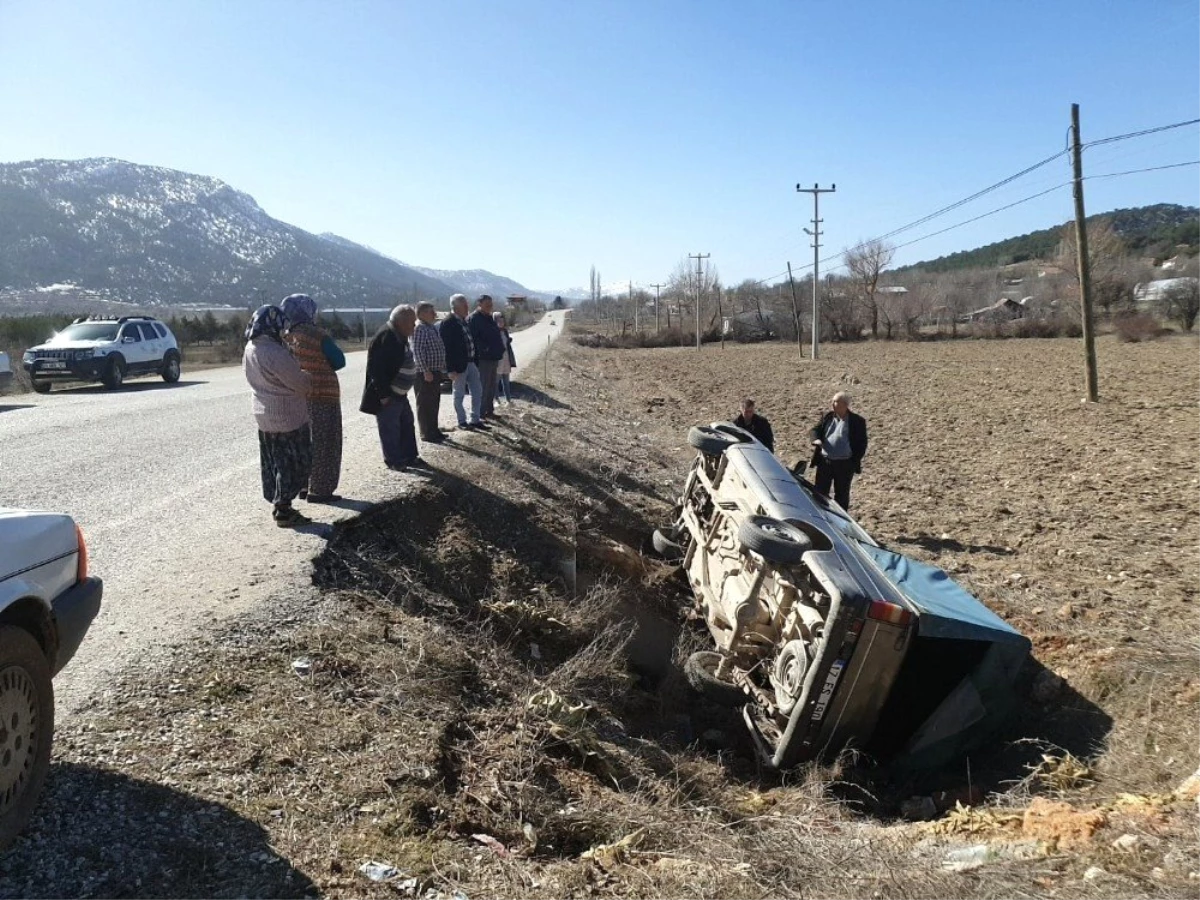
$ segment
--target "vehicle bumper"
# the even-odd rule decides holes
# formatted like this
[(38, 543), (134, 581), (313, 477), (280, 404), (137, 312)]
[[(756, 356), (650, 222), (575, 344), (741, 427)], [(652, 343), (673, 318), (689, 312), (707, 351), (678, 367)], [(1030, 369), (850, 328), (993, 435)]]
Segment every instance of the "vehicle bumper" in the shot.
[(58, 636), (58, 647), (54, 662), (54, 675), (62, 670), (74, 655), (100, 609), (103, 590), (102, 579), (90, 577), (85, 579), (55, 598), (52, 604)]
[(95, 358), (91, 359), (67, 361), (66, 368), (51, 368), (46, 365), (46, 360), (37, 359), (32, 362), (23, 363), (23, 368), (31, 378), (46, 379), (58, 379), (84, 381), (93, 381), (100, 380), (104, 370), (105, 358)]

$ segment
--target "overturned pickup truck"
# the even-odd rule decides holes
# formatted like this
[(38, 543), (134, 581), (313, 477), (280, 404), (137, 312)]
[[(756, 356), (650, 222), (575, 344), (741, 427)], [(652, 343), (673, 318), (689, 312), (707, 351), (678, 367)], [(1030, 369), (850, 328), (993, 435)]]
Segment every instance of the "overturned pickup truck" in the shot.
[(727, 422), (691, 428), (688, 441), (698, 452), (687, 477), (674, 525), (654, 532), (654, 548), (682, 566), (718, 651), (695, 652), (687, 661), (686, 674), (693, 687), (716, 702), (739, 706), (762, 757), (773, 767), (782, 768), (851, 746), (910, 769), (937, 768), (990, 736), (1016, 704), (1012, 685), (1030, 650), (1030, 642), (942, 572), (882, 547), (835, 503), (821, 495), (746, 432)]

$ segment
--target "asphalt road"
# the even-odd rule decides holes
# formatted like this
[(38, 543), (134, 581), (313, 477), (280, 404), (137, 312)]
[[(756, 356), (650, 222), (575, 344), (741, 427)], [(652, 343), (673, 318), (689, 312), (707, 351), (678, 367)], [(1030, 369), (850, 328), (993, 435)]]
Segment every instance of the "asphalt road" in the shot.
[[(105, 580), (103, 608), (74, 660), (55, 681), (60, 716), (70, 716), (93, 698), (105, 695), (112, 675), (133, 660), (153, 659), (155, 650), (182, 642), (196, 629), (252, 608), (283, 592), (309, 590), (310, 560), (322, 549), (325, 528), (290, 531), (275, 527), (261, 493), (257, 440), (248, 387), (239, 366), (188, 372), (185, 362), (182, 380), (173, 386), (156, 379), (133, 380), (114, 393), (97, 386), (56, 387), (49, 395), (25, 394), (0, 397), (0, 506), (69, 512), (83, 528), (89, 546), (92, 572)], [(374, 419), (358, 412), (367, 354), (358, 351), (341, 372), (344, 441), (340, 507), (298, 505), (318, 523), (331, 523), (400, 493), (417, 482), (420, 476), (391, 472), (383, 466)], [(554, 311), (533, 327), (513, 334), (517, 381), (557, 335), (565, 314)], [(452, 466), (455, 449), (423, 446), (421, 453), (439, 467)], [(450, 397), (444, 394), (440, 417), (445, 428), (456, 423)], [(458, 432), (456, 441), (488, 441), (488, 436)]]

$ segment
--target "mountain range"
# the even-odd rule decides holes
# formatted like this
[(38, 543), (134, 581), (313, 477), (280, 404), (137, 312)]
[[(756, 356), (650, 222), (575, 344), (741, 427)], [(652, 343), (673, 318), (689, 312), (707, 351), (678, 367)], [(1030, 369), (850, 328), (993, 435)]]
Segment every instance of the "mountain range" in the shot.
[(539, 296), (513, 280), (481, 270), (443, 271), (407, 265), (363, 245), (331, 234), (317, 235), (272, 218), (249, 196), (214, 178), (105, 158), (72, 161), (46, 160), (0, 164), (0, 303), (56, 302), (60, 305), (103, 301), (146, 306), (229, 306), (245, 308), (300, 290), (315, 295), (327, 306), (384, 306), (421, 299), (445, 300), (451, 293)]

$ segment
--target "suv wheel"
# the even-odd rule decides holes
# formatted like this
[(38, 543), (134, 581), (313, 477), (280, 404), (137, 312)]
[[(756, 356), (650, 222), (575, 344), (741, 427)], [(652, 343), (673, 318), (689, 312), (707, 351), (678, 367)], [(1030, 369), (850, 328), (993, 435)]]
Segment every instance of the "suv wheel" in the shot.
[(688, 682), (695, 690), (707, 699), (722, 706), (740, 707), (748, 703), (748, 697), (739, 686), (718, 677), (716, 673), (723, 657), (718, 651), (699, 651), (690, 655), (684, 664), (684, 672)]
[(38, 800), (49, 767), (54, 724), (53, 692), (49, 665), (37, 641), (24, 629), (7, 625), (0, 627), (0, 848), (6, 848), (29, 821)]
[(164, 382), (173, 384), (179, 381), (181, 376), (181, 360), (179, 354), (173, 351), (169, 351), (164, 358), (164, 363), (161, 372)]
[(125, 365), (124, 360), (119, 356), (115, 355), (110, 358), (103, 375), (102, 380), (105, 386), (111, 389), (119, 388), (123, 383), (125, 372)]
[(813, 548), (812, 541), (806, 533), (792, 524), (766, 516), (751, 516), (739, 526), (738, 537), (742, 546), (758, 553), (771, 564), (792, 565), (800, 563), (805, 553)]
[(31, 379), (32, 389), (36, 392), (42, 394), (49, 393), (51, 389), (51, 381), (44, 379)]
[(737, 438), (717, 429), (707, 426), (693, 426), (688, 432), (688, 442), (694, 448), (707, 455), (718, 456), (724, 453), (727, 448), (740, 442)]

